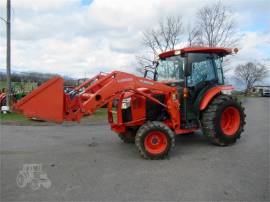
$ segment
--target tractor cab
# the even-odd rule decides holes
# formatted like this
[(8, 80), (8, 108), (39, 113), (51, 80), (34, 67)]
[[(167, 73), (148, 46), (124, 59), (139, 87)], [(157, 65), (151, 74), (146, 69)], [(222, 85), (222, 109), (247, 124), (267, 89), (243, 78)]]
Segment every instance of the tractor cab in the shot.
[(224, 85), (224, 78), (222, 64), (223, 57), (234, 52), (238, 52), (236, 48), (235, 50), (224, 48), (201, 48), (185, 48), (178, 50), (174, 50), (162, 53), (159, 56), (159, 60), (154, 63), (152, 70), (146, 69), (145, 73), (145, 77), (149, 77), (152, 73), (152, 78), (157, 81), (165, 83), (170, 86), (177, 88), (180, 102), (180, 111), (182, 122), (182, 128), (192, 128), (199, 124), (197, 121), (199, 109), (199, 105), (206, 92), (210, 89), (216, 86)]

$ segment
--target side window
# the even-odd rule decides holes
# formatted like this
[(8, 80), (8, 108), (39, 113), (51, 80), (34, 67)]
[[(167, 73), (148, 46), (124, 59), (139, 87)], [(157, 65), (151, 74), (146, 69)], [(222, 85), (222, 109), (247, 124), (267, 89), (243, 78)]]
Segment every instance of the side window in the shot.
[(197, 54), (192, 57), (193, 55), (190, 54), (189, 57), (190, 57), (189, 62), (191, 62), (192, 72), (191, 71), (191, 76), (188, 77), (188, 86), (195, 86), (199, 83), (203, 82), (204, 81), (210, 81), (215, 79), (216, 77), (213, 65), (212, 60), (209, 55), (210, 54)]
[(224, 80), (222, 67), (222, 63), (221, 58), (215, 58), (215, 64), (217, 69), (218, 83), (220, 84), (224, 84)]

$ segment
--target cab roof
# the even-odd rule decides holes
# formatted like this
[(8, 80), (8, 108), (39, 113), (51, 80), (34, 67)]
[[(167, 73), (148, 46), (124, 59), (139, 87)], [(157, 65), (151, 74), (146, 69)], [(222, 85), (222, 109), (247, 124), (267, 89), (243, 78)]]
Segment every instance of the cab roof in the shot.
[(172, 50), (159, 54), (159, 58), (162, 59), (163, 59), (176, 55), (178, 55), (186, 53), (215, 53), (224, 56), (230, 54), (232, 54), (234, 51), (235, 53), (239, 50), (237, 48), (233, 49), (229, 48), (209, 47), (189, 47), (180, 49)]

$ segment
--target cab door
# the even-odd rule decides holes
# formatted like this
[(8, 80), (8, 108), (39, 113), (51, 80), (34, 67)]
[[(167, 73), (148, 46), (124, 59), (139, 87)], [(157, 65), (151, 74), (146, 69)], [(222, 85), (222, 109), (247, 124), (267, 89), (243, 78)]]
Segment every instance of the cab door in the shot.
[(197, 124), (198, 115), (195, 107), (196, 103), (200, 96), (210, 88), (218, 84), (218, 78), (213, 54), (205, 53), (189, 53), (186, 55), (188, 64), (186, 67), (190, 68), (188, 76), (186, 76), (186, 85), (188, 89), (189, 94), (187, 99), (181, 102), (186, 102), (185, 109), (181, 110), (183, 115), (182, 120), (185, 120), (185, 127), (191, 127)]

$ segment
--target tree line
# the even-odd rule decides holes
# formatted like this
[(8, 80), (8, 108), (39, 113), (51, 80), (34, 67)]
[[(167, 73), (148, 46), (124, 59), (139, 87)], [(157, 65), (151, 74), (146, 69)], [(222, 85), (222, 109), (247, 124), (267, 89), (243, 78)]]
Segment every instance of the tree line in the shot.
[[(144, 31), (143, 34), (142, 45), (148, 50), (150, 50), (150, 57), (152, 58), (159, 55), (159, 53), (168, 51), (177, 48), (191, 46), (222, 47), (233, 47), (237, 45), (239, 39), (237, 35), (236, 29), (237, 27), (233, 16), (228, 7), (224, 6), (220, 1), (212, 5), (203, 7), (197, 11), (195, 21), (189, 23), (187, 27), (185, 27), (181, 16), (169, 16), (162, 19), (153, 27)], [(143, 63), (152, 60), (144, 56), (137, 56), (138, 60)]]
[[(43, 83), (51, 78), (55, 76), (60, 76), (57, 74), (48, 73), (32, 72), (15, 72), (11, 73), (11, 81), (14, 82), (33, 82), (38, 84), (39, 85)], [(77, 85), (78, 81), (77, 80), (67, 76), (63, 76), (64, 80), (66, 86), (72, 86)], [(0, 81), (5, 81), (6, 79), (6, 73), (4, 72), (0, 72)]]

